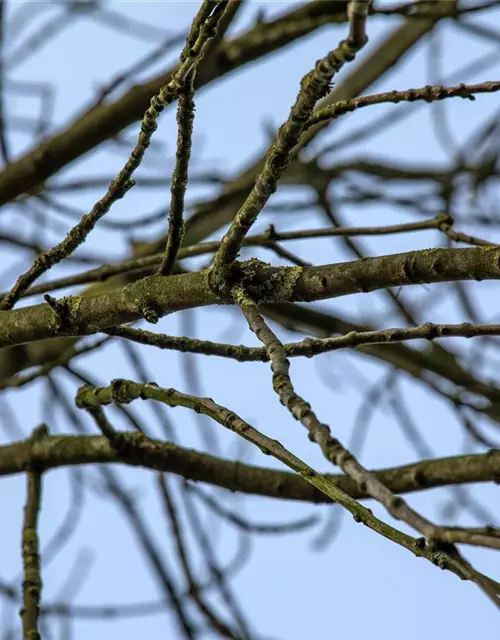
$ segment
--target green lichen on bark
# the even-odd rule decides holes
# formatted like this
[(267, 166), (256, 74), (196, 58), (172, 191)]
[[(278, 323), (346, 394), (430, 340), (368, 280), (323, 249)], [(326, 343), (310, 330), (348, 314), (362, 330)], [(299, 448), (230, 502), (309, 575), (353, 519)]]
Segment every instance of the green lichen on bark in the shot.
[(243, 262), (235, 262), (231, 265), (224, 267), (221, 271), (212, 269), (209, 275), (210, 286), (219, 295), (229, 296), (233, 300), (235, 288), (241, 288), (258, 304), (293, 299), (296, 284), (303, 271), (303, 267), (275, 267), (268, 269), (270, 265), (256, 258)]
[(54, 313), (54, 324), (55, 332), (64, 334), (73, 335), (79, 333), (78, 319), (78, 315), (82, 300), (82, 296), (68, 296), (60, 299), (56, 299), (47, 294), (43, 297)]

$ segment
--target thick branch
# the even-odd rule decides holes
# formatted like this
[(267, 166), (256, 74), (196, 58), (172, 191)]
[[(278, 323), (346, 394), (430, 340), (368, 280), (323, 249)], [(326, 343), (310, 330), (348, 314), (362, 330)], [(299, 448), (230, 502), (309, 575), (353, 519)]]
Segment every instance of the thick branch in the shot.
[[(29, 465), (35, 463), (45, 470), (83, 464), (121, 463), (176, 474), (190, 480), (207, 483), (233, 491), (266, 497), (320, 503), (330, 502), (329, 498), (296, 474), (285, 471), (263, 468), (221, 459), (167, 442), (157, 441), (135, 433), (122, 435), (124, 439), (134, 443), (127, 457), (120, 455), (105, 436), (48, 436), (38, 443), (27, 440), (0, 447), (0, 476), (23, 473)], [(482, 482), (497, 482), (500, 478), (500, 450), (493, 450), (487, 453), (428, 460), (414, 464), (374, 471), (379, 480), (395, 493), (406, 493), (453, 485)], [(355, 499), (367, 498), (352, 479), (342, 474), (324, 474), (341, 489)]]
[[(242, 284), (257, 303), (272, 303), (313, 301), (401, 286), (467, 280), (500, 279), (500, 247), (491, 246), (460, 249), (431, 249), (364, 259), (356, 261), (311, 267), (272, 267), (255, 259), (235, 265), (233, 273), (234, 284)], [(0, 312), (0, 348), (61, 336), (88, 335), (110, 327), (135, 321), (144, 318), (153, 323), (166, 314), (185, 309), (217, 304), (230, 304), (232, 300), (217, 295), (210, 289), (208, 269), (200, 272), (168, 277), (158, 276), (147, 277), (121, 289), (107, 292), (94, 296), (70, 297), (44, 304)]]

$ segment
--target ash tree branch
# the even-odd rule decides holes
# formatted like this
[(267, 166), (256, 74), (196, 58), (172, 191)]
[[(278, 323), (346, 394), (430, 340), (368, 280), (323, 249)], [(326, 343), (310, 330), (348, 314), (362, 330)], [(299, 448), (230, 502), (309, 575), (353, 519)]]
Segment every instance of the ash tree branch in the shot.
[[(330, 503), (331, 499), (295, 473), (260, 467), (223, 459), (204, 453), (181, 447), (173, 443), (153, 439), (138, 433), (120, 432), (127, 454), (119, 452), (105, 436), (75, 435), (49, 435), (39, 442), (34, 442), (29, 439), (0, 447), (0, 477), (24, 473), (26, 468), (35, 462), (44, 471), (64, 467), (92, 464), (122, 464), (176, 474), (188, 480), (205, 483), (233, 491), (276, 499), (292, 500), (317, 504)], [(417, 463), (372, 471), (394, 493), (410, 493), (443, 487), (464, 484), (496, 482), (500, 481), (500, 450), (492, 450), (486, 453), (457, 456), (425, 460)], [(360, 489), (352, 479), (343, 474), (322, 474), (343, 491), (356, 499), (369, 499), (368, 495)]]
[[(270, 304), (289, 302), (307, 302), (401, 286), (467, 280), (500, 279), (500, 247), (489, 246), (459, 249), (431, 249), (383, 256), (336, 264), (307, 267), (273, 267), (256, 260), (234, 264), (232, 268), (233, 285), (242, 284), (256, 302)], [(56, 337), (88, 335), (111, 327), (136, 321), (143, 318), (155, 323), (162, 316), (180, 310), (217, 304), (232, 304), (233, 300), (228, 296), (218, 295), (211, 289), (209, 281), (210, 270), (180, 275), (147, 277), (123, 288), (92, 296), (75, 296), (63, 298), (55, 304), (41, 304), (8, 311), (0, 311), (0, 348)]]
[[(394, 528), (373, 515), (370, 511), (290, 452), (277, 441), (269, 438), (248, 424), (233, 412), (209, 399), (180, 393), (174, 389), (164, 389), (153, 383), (136, 383), (130, 380), (118, 379), (113, 381), (109, 387), (93, 387), (85, 386), (79, 389), (76, 398), (76, 403), (79, 408), (93, 412), (101, 409), (104, 405), (129, 403), (137, 399), (161, 401), (169, 406), (182, 406), (206, 415), (224, 427), (232, 431), (259, 448), (264, 453), (272, 456), (290, 468), (353, 515), (354, 521), (361, 522), (384, 537), (410, 551), (417, 556), (422, 557), (466, 580), (474, 582), (490, 599), (500, 609), (500, 585), (476, 570), (464, 559), (453, 545), (443, 548), (437, 548), (433, 545), (426, 544), (425, 539), (416, 539)], [(370, 481), (372, 488), (377, 481), (372, 475)], [(363, 489), (369, 488), (366, 482)]]
[[(78, 120), (5, 169), (0, 175), (0, 205), (22, 194), (38, 190), (46, 179), (74, 160), (120, 131), (142, 116), (151, 96), (172, 78), (173, 69), (147, 83), (135, 86), (120, 99), (110, 103), (96, 103)], [(197, 86), (200, 87), (284, 46), (326, 24), (345, 22), (347, 2), (326, 3), (319, 0), (300, 7), (269, 22), (258, 24), (240, 37), (224, 42), (204, 62), (197, 77)], [(323, 107), (340, 100), (355, 97), (375, 82), (389, 69), (395, 65), (439, 22), (455, 16), (455, 3), (446, 0), (433, 3), (434, 10), (405, 21), (395, 29), (373, 50), (369, 64), (356, 65), (318, 106)], [(191, 244), (199, 241), (231, 221), (249, 192), (262, 167), (263, 159), (259, 159), (241, 172), (237, 178), (227, 185), (221, 196), (199, 208), (186, 224), (185, 242)], [(24, 345), (0, 354), (4, 371), (12, 373), (47, 360), (48, 351), (50, 360), (56, 355), (57, 345), (64, 341)], [(137, 258), (163, 250), (165, 240), (155, 241), (133, 251)], [(303, 134), (300, 144), (307, 145), (321, 129), (323, 125), (319, 124)], [(102, 285), (98, 284), (91, 288), (89, 295), (102, 292)]]
[[(438, 548), (445, 544), (463, 543), (491, 548), (500, 549), (500, 539), (488, 532), (472, 532), (461, 529), (438, 526), (415, 511), (408, 503), (385, 486), (376, 476), (366, 469), (350, 451), (338, 439), (333, 436), (328, 425), (321, 423), (309, 403), (296, 393), (289, 372), (289, 362), (282, 343), (267, 325), (257, 306), (242, 289), (235, 288), (234, 296), (241, 308), (250, 328), (264, 345), (271, 364), (273, 375), (273, 388), (279, 397), (281, 402), (300, 423), (308, 430), (310, 439), (319, 445), (325, 457), (335, 465), (339, 467), (372, 497), (382, 504), (395, 519), (404, 521), (422, 534), (431, 548)], [(469, 564), (458, 556), (453, 548), (456, 563), (464, 569)], [(498, 600), (495, 596), (494, 601), (499, 606)], [(489, 596), (493, 595), (486, 589)]]
[(271, 362), (273, 387), (281, 402), (300, 423), (307, 429), (310, 439), (318, 445), (326, 459), (341, 469), (369, 494), (384, 506), (395, 519), (404, 521), (420, 533), (428, 540), (441, 540), (442, 532), (438, 527), (415, 511), (402, 498), (398, 497), (365, 468), (360, 463), (354, 455), (332, 434), (329, 426), (320, 421), (308, 402), (295, 392), (289, 371), (290, 364), (283, 346), (279, 339), (267, 325), (257, 306), (244, 291), (236, 289), (234, 293), (235, 299), (239, 304), (251, 330), (263, 344)]
[[(388, 234), (406, 233), (434, 229), (440, 229), (448, 234), (453, 233), (456, 241), (464, 241), (470, 244), (490, 244), (485, 241), (467, 236), (467, 240), (460, 239), (463, 234), (459, 234), (453, 230), (449, 214), (439, 214), (424, 221), (383, 226), (347, 227), (333, 227), (292, 231), (288, 232), (278, 232), (272, 224), (265, 233), (249, 236), (243, 240), (243, 246), (258, 246), (272, 248), (276, 242), (352, 235), (361, 236), (365, 235), (376, 236)], [(117, 264), (101, 266), (91, 270), (52, 280), (29, 288), (21, 297), (27, 297), (77, 285), (105, 281), (114, 276), (128, 273), (132, 271), (137, 271), (144, 275), (152, 275), (162, 260), (164, 253), (158, 253), (146, 257), (127, 260)], [(178, 260), (214, 252), (220, 247), (220, 241), (211, 241), (180, 247), (177, 256)], [(5, 294), (0, 294), (1, 300)]]
[[(371, 53), (369, 64), (354, 65), (345, 78), (339, 78), (338, 83), (328, 95), (319, 103), (318, 108), (326, 107), (339, 101), (354, 98), (378, 80), (392, 67), (398, 64), (404, 57), (438, 22), (454, 15), (456, 3), (448, 0), (442, 0), (433, 3), (433, 12), (423, 11), (424, 6), (420, 5), (418, 19), (409, 19), (392, 31)], [(248, 166), (237, 178), (229, 183), (219, 197), (199, 207), (196, 213), (191, 217), (186, 226), (186, 241), (190, 243), (198, 242), (223, 226), (232, 222), (235, 213), (242, 205), (262, 170), (266, 157), (264, 156)], [(303, 132), (295, 152), (309, 144), (328, 123), (324, 121)], [(159, 250), (152, 247), (150, 253)]]

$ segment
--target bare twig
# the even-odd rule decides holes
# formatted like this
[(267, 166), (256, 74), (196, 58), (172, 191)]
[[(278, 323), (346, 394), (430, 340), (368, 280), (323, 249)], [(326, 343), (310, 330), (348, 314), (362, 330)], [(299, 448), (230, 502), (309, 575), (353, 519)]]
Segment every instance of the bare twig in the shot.
[(318, 110), (311, 115), (307, 123), (306, 128), (312, 127), (320, 122), (333, 119), (352, 111), (376, 104), (388, 103), (411, 102), (418, 100), (429, 102), (447, 99), (453, 97), (459, 97), (470, 100), (475, 100), (474, 94), (498, 92), (500, 88), (500, 82), (491, 81), (475, 84), (467, 84), (461, 83), (455, 86), (428, 86), (417, 89), (410, 89), (403, 91), (393, 91), (356, 98), (350, 100), (340, 101), (332, 105)]
[[(27, 494), (24, 518), (22, 540), (22, 553), (24, 573), (23, 580), (23, 605), (20, 612), (23, 630), (23, 639), (28, 640), (41, 640), (38, 623), (42, 585), (38, 536), (38, 521), (41, 505), (41, 470), (34, 464), (27, 472)], [(48, 429), (46, 425), (42, 425), (34, 431), (31, 440), (34, 443), (44, 439), (48, 434)]]

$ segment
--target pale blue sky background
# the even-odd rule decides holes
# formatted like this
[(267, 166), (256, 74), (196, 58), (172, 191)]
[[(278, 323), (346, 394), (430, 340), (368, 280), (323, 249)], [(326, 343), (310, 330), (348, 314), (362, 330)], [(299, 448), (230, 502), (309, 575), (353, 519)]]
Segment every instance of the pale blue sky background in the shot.
[[(414, 639), (448, 636), (461, 640), (497, 622), (497, 612), (477, 589), (398, 548), (346, 518), (340, 533), (324, 552), (317, 553), (312, 546), (319, 529), (288, 536), (255, 538), (250, 561), (233, 581), (241, 603), (259, 637), (287, 639), (344, 637), (356, 640), (365, 636)], [(219, 171), (233, 176), (263, 150), (269, 126), (278, 126), (287, 115), (302, 75), (346, 34), (344, 25), (326, 27), (279, 53), (228, 76), (198, 93), (192, 170)], [(164, 36), (189, 26), (198, 2), (111, 2), (107, 9), (146, 22), (143, 39), (116, 32), (100, 20), (82, 16), (29, 59), (17, 64), (10, 80), (51, 82), (55, 84), (54, 129), (68, 123), (90, 100), (94, 91), (161, 42)], [(51, 602), (68, 597), (67, 574), (75, 568), (82, 581), (73, 602), (83, 604), (145, 602), (162, 596), (136, 548), (134, 540), (118, 509), (88, 489), (77, 536), (44, 570), (44, 601)], [(245, 364), (197, 356), (204, 394), (231, 408), (318, 469), (329, 470), (316, 447), (309, 442), (302, 427), (288, 416), (272, 391), (268, 364)], [(291, 373), (297, 387), (343, 442), (348, 441), (363, 395), (385, 370), (361, 356), (340, 352), (313, 360), (294, 360)], [(429, 105), (415, 108), (411, 117), (343, 154), (347, 157), (386, 155), (406, 161), (443, 161), (447, 158), (435, 134)], [(441, 73), (451, 82), (497, 80), (500, 74), (500, 43), (485, 42), (445, 25), (442, 43), (445, 52)], [(446, 404), (431, 397), (424, 388), (406, 380), (400, 384), (416, 422), (436, 455), (452, 455), (473, 450)], [(13, 581), (20, 569), (20, 530), (24, 497), (24, 478), (2, 478), (0, 497), (1, 531), (0, 578)], [(367, 466), (380, 467), (416, 460), (389, 409), (374, 413), (361, 459)], [(71, 638), (175, 638), (170, 618), (164, 614), (113, 621), (78, 621)], [(217, 432), (220, 456), (241, 458), (264, 466), (280, 466), (207, 422), (198, 423), (186, 409), (170, 413), (184, 445), (204, 449), (201, 429)], [(4, 417), (8, 406), (25, 434), (44, 418), (48, 419), (54, 432), (69, 432), (63, 415), (45, 405), (42, 385), (0, 396)], [(129, 144), (98, 149), (56, 176), (54, 183), (85, 176), (113, 176), (123, 165), (139, 127), (137, 123), (125, 133)], [(256, 344), (235, 311), (210, 309), (191, 313), (194, 334), (202, 338)], [(257, 522), (282, 522), (316, 512), (324, 521), (330, 507), (318, 507), (233, 495), (228, 502)], [(159, 544), (172, 552), (156, 494), (153, 474), (142, 470), (115, 469), (135, 494)], [(444, 105), (458, 145), (464, 142), (476, 124), (498, 109), (498, 95), (478, 96), (476, 103), (454, 100)], [(46, 543), (64, 517), (70, 501), (67, 470), (46, 474), (41, 539)], [(372, 91), (421, 86), (435, 80), (428, 73), (438, 65), (419, 47)], [(398, 324), (382, 295), (368, 294), (328, 302), (321, 306), (384, 326)], [(175, 113), (171, 108), (162, 117), (155, 139), (165, 145), (144, 165), (144, 174), (169, 177), (175, 145)], [(166, 204), (165, 191), (137, 188), (113, 207), (108, 219), (124, 222)], [(147, 349), (147, 360), (158, 384), (189, 391), (180, 362), (187, 356)], [(132, 375), (122, 350), (112, 346), (99, 356), (79, 361), (101, 383)], [(409, 250), (443, 243), (435, 232), (359, 241), (368, 255)], [(293, 243), (291, 250), (319, 264), (351, 259), (340, 242), (326, 239), (313, 244)], [(429, 312), (418, 303), (427, 290), (404, 291), (420, 321), (461, 321), (451, 293)], [(373, 206), (341, 211), (351, 224), (384, 224), (411, 221), (395, 208)], [(281, 230), (326, 224), (314, 209), (306, 207), (298, 214), (272, 216), (263, 214), (254, 230), (263, 229), (272, 221)], [(86, 247), (111, 260), (126, 254), (128, 237), (97, 228)], [(39, 3), (11, 2), (8, 15), (37, 8), (38, 18), (6, 47), (14, 61), (17, 46), (60, 9), (60, 2), (42, 11)], [(265, 7), (267, 17), (284, 12), (291, 2), (249, 2), (235, 25), (235, 33), (247, 29), (259, 8)], [(334, 140), (384, 112), (385, 105), (345, 116), (328, 138)], [(442, 491), (410, 496), (410, 503), (436, 519), (451, 492)], [(10, 209), (4, 212), (3, 224), (29, 237), (40, 232), (40, 221)], [(486, 50), (497, 52), (496, 65), (465, 78), (455, 73)], [(38, 108), (36, 99), (16, 93), (7, 102), (8, 117), (29, 116)], [(467, 556), (491, 576), (500, 577), (499, 554), (467, 550)], [(475, 283), (482, 309), (492, 318), (496, 313), (497, 283)], [(399, 18), (369, 20), (370, 43), (362, 55), (367, 56)], [(102, 191), (61, 195), (62, 201), (84, 211), (89, 209)], [(235, 535), (222, 527), (217, 549), (229, 561), (236, 549)], [(46, 234), (47, 244), (60, 238), (76, 219), (51, 213), (61, 227)], [(154, 330), (175, 334), (184, 331), (180, 315), (163, 319)], [(498, 505), (499, 487), (482, 487), (472, 490), (485, 504)], [(0, 614), (1, 632), (17, 622), (15, 607), (3, 605)], [(32, 146), (32, 138), (18, 133), (10, 139), (16, 155)], [(148, 71), (148, 77), (169, 66), (178, 55), (178, 48)], [(58, 379), (73, 396), (75, 383), (62, 374)], [(191, 203), (208, 191), (193, 187), (188, 194)], [(17, 437), (4, 426), (0, 437), (3, 443)], [(151, 229), (150, 237), (156, 237), (165, 227), (165, 219)], [(493, 26), (500, 16), (498, 9), (482, 21)], [(152, 413), (143, 403), (132, 408), (146, 416)], [(108, 411), (117, 427), (124, 426), (114, 410)], [(87, 478), (98, 478), (96, 469), (84, 468)], [(63, 626), (56, 626), (55, 638), (66, 638)], [(286, 340), (296, 340), (298, 335), (279, 330)], [(257, 255), (277, 264), (275, 256), (264, 252)], [(306, 202), (312, 195), (299, 191), (296, 196)], [(276, 195), (276, 201), (293, 198), (288, 193)], [(387, 519), (382, 509), (370, 504), (377, 514)], [(1, 261), (13, 259), (6, 251)], [(463, 516), (460, 523), (475, 522)], [(95, 429), (83, 416), (89, 430)]]

